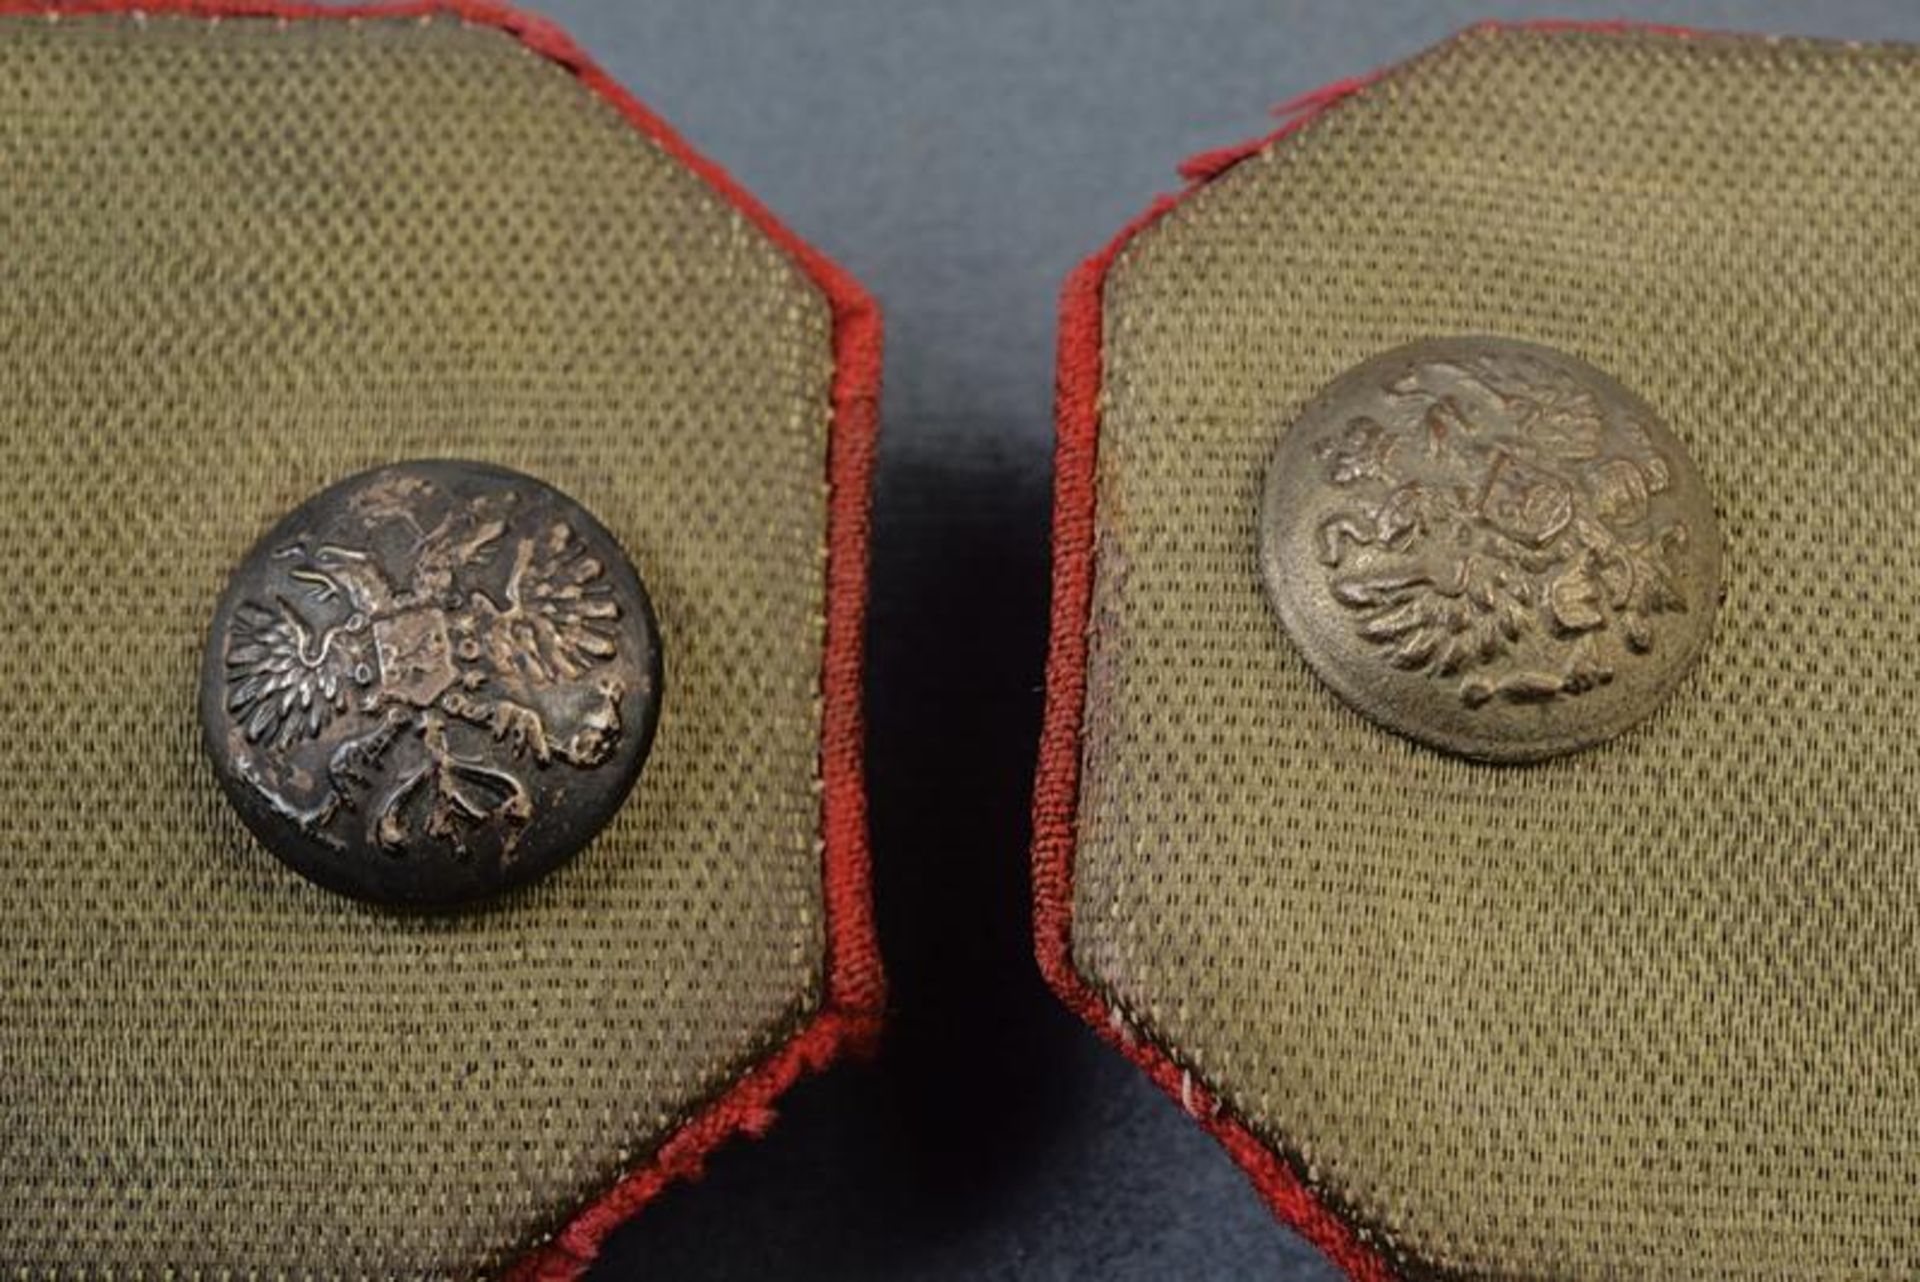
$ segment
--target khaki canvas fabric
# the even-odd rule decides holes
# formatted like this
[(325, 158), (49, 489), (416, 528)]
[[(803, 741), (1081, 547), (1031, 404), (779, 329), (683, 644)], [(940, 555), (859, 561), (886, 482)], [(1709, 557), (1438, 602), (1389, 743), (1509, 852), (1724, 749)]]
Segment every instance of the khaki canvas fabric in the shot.
[[(1920, 1274), (1920, 687), (1914, 654), (1920, 562), (1920, 60), (1912, 50), (1643, 34), (1477, 30), (1404, 67), (1223, 176), (1134, 240), (1107, 277), (1096, 566), (1074, 905), (1074, 963), (1142, 1034), (1165, 1046), (1412, 1274), (1507, 1279), (1894, 1279)], [(1649, 399), (1687, 446), (1719, 504), (1728, 586), (1715, 644), (1685, 687), (1653, 720), (1604, 747), (1532, 768), (1471, 765), (1375, 729), (1317, 683), (1281, 632), (1255, 563), (1262, 473), (1280, 435), (1311, 393), (1360, 360), (1415, 338), (1477, 332), (1542, 341), (1594, 362)]]
[[(825, 298), (759, 231), (568, 73), (496, 30), (454, 22), (71, 19), (0, 21), (0, 869), (0, 1261), (9, 1277), (462, 1276), (498, 1268), (635, 1162), (815, 1008), (824, 964), (816, 779), (831, 323)], [(649, 584), (664, 636), (667, 682), (660, 734), (636, 794), (601, 838), (548, 880), (488, 907), (446, 916), (395, 916), (316, 890), (264, 853), (227, 808), (200, 753), (194, 712), (197, 653), (224, 575), (271, 522), (311, 492), (359, 468), (420, 455), (488, 459), (533, 473), (581, 500), (620, 538)]]

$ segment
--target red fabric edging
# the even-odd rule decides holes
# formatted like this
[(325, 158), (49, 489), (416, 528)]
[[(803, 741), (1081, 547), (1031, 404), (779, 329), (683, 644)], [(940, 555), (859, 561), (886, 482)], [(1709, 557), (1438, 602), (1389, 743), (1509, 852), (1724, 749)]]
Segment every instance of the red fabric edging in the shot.
[(633, 1170), (510, 1270), (517, 1282), (570, 1282), (585, 1273), (610, 1233), (673, 1182), (697, 1176), (708, 1153), (735, 1135), (761, 1136), (773, 1122), (774, 1100), (802, 1074), (821, 1070), (844, 1053), (870, 1051), (878, 1033), (886, 995), (872, 910), (864, 780), (861, 697), (872, 475), (875, 462), (883, 331), (876, 303), (851, 276), (780, 223), (769, 210), (622, 87), (550, 20), (486, 0), (418, 0), (334, 5), (282, 0), (0, 0), (0, 17), (165, 16), (217, 19), (332, 20), (445, 18), (498, 29), (567, 70), (676, 161), (694, 172), (803, 268), (831, 304), (835, 366), (827, 469), (829, 488), (821, 746), (823, 863), (827, 969), (824, 1003), (790, 1040), (669, 1136), (645, 1165)]
[(618, 84), (551, 22), (473, 0), (449, 0), (448, 7), (470, 20), (494, 24), (570, 70), (672, 157), (696, 173), (802, 266), (827, 297), (832, 310), (835, 363), (828, 461), (829, 494), (821, 757), (824, 897), (827, 941), (826, 995), (822, 1006), (792, 1039), (671, 1136), (646, 1165), (631, 1172), (507, 1275), (515, 1282), (571, 1282), (583, 1275), (610, 1234), (674, 1181), (697, 1177), (707, 1154), (734, 1135), (762, 1136), (775, 1120), (771, 1105), (799, 1076), (822, 1070), (844, 1053), (870, 1053), (877, 1040), (886, 995), (873, 914), (863, 761), (862, 681), (872, 478), (875, 464), (882, 360), (882, 323), (877, 304), (851, 276), (780, 223), (768, 209)]
[[(1292, 1165), (1242, 1122), (1161, 1047), (1152, 1044), (1078, 972), (1072, 957), (1072, 902), (1081, 760), (1080, 732), (1085, 700), (1096, 548), (1096, 472), (1103, 370), (1104, 288), (1111, 267), (1131, 242), (1182, 202), (1239, 163), (1284, 139), (1397, 68), (1398, 63), (1312, 91), (1275, 108), (1286, 123), (1265, 136), (1191, 157), (1178, 168), (1188, 185), (1176, 195), (1163, 195), (1069, 277), (1063, 289), (1057, 361), (1052, 603), (1044, 714), (1032, 814), (1035, 953), (1041, 970), (1058, 997), (1151, 1078), (1228, 1151), (1278, 1218), (1311, 1242), (1354, 1282), (1396, 1282), (1398, 1273), (1386, 1254), (1309, 1187)], [(1607, 33), (1645, 32), (1685, 38), (1703, 34), (1690, 29), (1619, 22), (1554, 21), (1513, 23), (1485, 22), (1469, 30)]]
[(1259, 139), (1195, 156), (1179, 167), (1190, 186), (1177, 195), (1163, 195), (1069, 278), (1063, 292), (1058, 343), (1052, 601), (1045, 704), (1032, 819), (1035, 945), (1039, 967), (1060, 1000), (1141, 1068), (1225, 1147), (1275, 1213), (1359, 1282), (1393, 1282), (1394, 1276), (1385, 1259), (1328, 1208), (1287, 1163), (1231, 1115), (1165, 1051), (1144, 1041), (1077, 971), (1072, 960), (1072, 887), (1080, 766), (1080, 728), (1086, 689), (1089, 623), (1095, 564), (1096, 466), (1104, 332), (1103, 297), (1107, 273), (1128, 244), (1188, 197), (1234, 165), (1310, 123), (1321, 113), (1372, 82), (1372, 76), (1342, 82), (1280, 108), (1289, 118), (1279, 129)]

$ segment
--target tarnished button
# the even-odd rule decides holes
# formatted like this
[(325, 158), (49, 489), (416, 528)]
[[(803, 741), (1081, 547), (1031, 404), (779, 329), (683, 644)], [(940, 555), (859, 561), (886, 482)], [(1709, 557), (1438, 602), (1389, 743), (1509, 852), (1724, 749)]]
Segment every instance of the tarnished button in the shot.
[(382, 467), (330, 486), (283, 519), (244, 559), (217, 606), (203, 661), (200, 704), (205, 740), (223, 788), (251, 831), (278, 857), (323, 887), (382, 903), (426, 907), (471, 900), (537, 878), (579, 850), (615, 814), (640, 772), (657, 721), (661, 690), (661, 644), (644, 586), (612, 535), (578, 504), (536, 479), (502, 468), (469, 462), (429, 461)]
[(1261, 568), (1284, 627), (1319, 677), (1367, 718), (1424, 743), (1472, 758), (1508, 762), (1535, 760), (1597, 744), (1642, 720), (1672, 693), (1706, 648), (1721, 590), (1721, 544), (1711, 499), (1684, 449), (1648, 405), (1596, 368), (1550, 348), (1494, 337), (1412, 343), (1354, 367), (1317, 396), (1282, 438), (1268, 471), (1262, 520)]

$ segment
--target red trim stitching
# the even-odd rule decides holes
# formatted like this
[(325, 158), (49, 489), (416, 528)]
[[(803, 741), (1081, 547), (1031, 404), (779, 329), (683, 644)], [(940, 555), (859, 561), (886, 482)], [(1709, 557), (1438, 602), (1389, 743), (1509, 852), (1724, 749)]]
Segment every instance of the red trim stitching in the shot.
[(886, 995), (872, 910), (862, 753), (861, 688), (870, 524), (869, 503), (875, 458), (882, 351), (882, 322), (876, 304), (851, 276), (780, 223), (770, 211), (617, 83), (552, 21), (486, 0), (419, 0), (334, 6), (291, 0), (0, 0), (0, 17), (117, 15), (322, 20), (450, 18), (497, 29), (569, 71), (677, 162), (691, 169), (792, 258), (823, 292), (830, 304), (835, 365), (827, 470), (829, 490), (821, 745), (823, 864), (827, 957), (826, 998), (804, 1028), (669, 1137), (646, 1165), (630, 1172), (578, 1213), (555, 1237), (520, 1260), (507, 1275), (519, 1282), (572, 1282), (586, 1272), (608, 1235), (673, 1182), (696, 1177), (707, 1154), (734, 1135), (762, 1136), (774, 1120), (771, 1104), (802, 1074), (822, 1070), (844, 1053), (869, 1051), (877, 1038)]
[[(1103, 354), (1105, 281), (1113, 265), (1132, 240), (1235, 165), (1292, 135), (1403, 64), (1395, 64), (1306, 93), (1275, 109), (1286, 123), (1261, 138), (1193, 156), (1178, 169), (1189, 185), (1175, 195), (1163, 195), (1069, 277), (1063, 291), (1058, 345), (1052, 603), (1045, 704), (1032, 817), (1035, 950), (1040, 969), (1059, 998), (1154, 1081), (1225, 1148), (1278, 1217), (1319, 1249), (1354, 1282), (1396, 1282), (1397, 1272), (1385, 1254), (1308, 1185), (1295, 1170), (1162, 1048), (1149, 1043), (1076, 969), (1072, 955), (1072, 895), (1081, 761), (1080, 735), (1087, 685), (1088, 640), (1096, 555), (1096, 475)], [(1615, 34), (1642, 32), (1685, 38), (1704, 34), (1690, 29), (1619, 22), (1481, 22), (1469, 31)]]
[(1287, 122), (1266, 137), (1192, 158), (1180, 168), (1190, 185), (1178, 195), (1163, 195), (1067, 280), (1062, 301), (1057, 372), (1053, 595), (1045, 706), (1033, 811), (1036, 952), (1041, 971), (1063, 1002), (1131, 1060), (1229, 1150), (1273, 1211), (1359, 1282), (1394, 1282), (1386, 1261), (1325, 1206), (1291, 1168), (1164, 1051), (1137, 1038), (1122, 1014), (1081, 977), (1071, 958), (1072, 883), (1080, 766), (1079, 733), (1084, 700), (1094, 562), (1096, 490), (1095, 477), (1102, 368), (1104, 283), (1111, 266), (1129, 243), (1188, 197), (1231, 167), (1310, 123), (1324, 111), (1372, 82), (1368, 77), (1343, 82), (1300, 101)]

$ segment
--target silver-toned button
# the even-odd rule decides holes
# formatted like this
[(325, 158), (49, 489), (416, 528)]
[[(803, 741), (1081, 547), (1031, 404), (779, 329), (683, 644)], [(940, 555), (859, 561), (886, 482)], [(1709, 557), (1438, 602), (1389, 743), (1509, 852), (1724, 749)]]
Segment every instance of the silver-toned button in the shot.
[(1648, 405), (1604, 373), (1562, 352), (1513, 340), (1477, 337), (1426, 341), (1395, 349), (1351, 369), (1318, 395), (1284, 434), (1269, 468), (1262, 517), (1261, 569), (1285, 628), (1318, 676), (1358, 711), (1388, 728), (1440, 749), (1486, 761), (1526, 762), (1594, 745), (1641, 721), (1674, 691), (1707, 647), (1721, 591), (1721, 543), (1712, 502), (1687, 452)]

